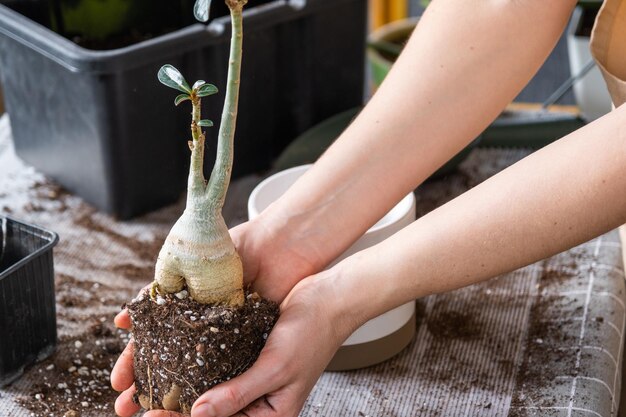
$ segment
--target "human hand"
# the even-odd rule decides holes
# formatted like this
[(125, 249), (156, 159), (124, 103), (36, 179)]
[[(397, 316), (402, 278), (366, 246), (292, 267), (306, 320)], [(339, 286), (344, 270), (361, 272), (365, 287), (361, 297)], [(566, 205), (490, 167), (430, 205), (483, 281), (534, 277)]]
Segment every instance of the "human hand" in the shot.
[[(281, 315), (257, 361), (249, 370), (240, 376), (217, 386), (200, 396), (192, 410), (192, 417), (241, 416), (255, 417), (260, 416), (290, 417), (297, 416), (310, 391), (337, 349), (345, 339), (359, 324), (343, 311), (344, 306), (338, 305), (331, 274), (325, 273), (304, 279), (294, 288), (281, 305)], [(113, 385), (119, 387), (132, 385), (132, 347), (123, 353), (112, 374)], [(116, 400), (116, 412), (123, 417), (129, 417), (139, 409), (131, 400), (134, 390), (131, 386)], [(181, 414), (160, 410), (154, 410), (145, 414), (145, 417), (173, 417)], [(115, 323), (122, 326), (130, 323), (120, 321), (119, 315)], [(307, 338), (304, 334), (313, 336)]]
[(299, 281), (320, 271), (325, 265), (319, 260), (315, 258), (316, 251), (307, 245), (303, 236), (291, 236), (287, 233), (278, 232), (279, 227), (274, 227), (271, 222), (261, 218), (257, 218), (231, 229), (231, 236), (243, 263), (244, 277), (244, 283), (266, 298), (280, 303)]

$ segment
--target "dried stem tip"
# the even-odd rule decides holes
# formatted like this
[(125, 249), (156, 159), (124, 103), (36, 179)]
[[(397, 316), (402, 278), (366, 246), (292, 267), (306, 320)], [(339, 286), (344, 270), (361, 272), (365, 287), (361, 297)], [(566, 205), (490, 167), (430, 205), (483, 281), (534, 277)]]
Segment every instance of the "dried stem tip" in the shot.
[(229, 8), (229, 9), (234, 10), (242, 10), (245, 5), (247, 4), (248, 0), (225, 0), (225, 2)]

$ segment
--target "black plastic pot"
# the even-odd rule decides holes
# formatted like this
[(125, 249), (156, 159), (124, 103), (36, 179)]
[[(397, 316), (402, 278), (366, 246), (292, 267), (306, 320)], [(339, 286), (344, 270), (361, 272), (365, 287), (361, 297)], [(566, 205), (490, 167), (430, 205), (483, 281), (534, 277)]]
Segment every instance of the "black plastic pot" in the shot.
[(0, 217), (0, 327), (2, 334), (0, 341), (0, 386), (6, 385), (21, 375), (25, 366), (45, 358), (54, 351), (57, 337), (53, 263), (52, 249), (58, 241), (58, 236), (54, 233), (10, 218)]
[[(184, 189), (187, 175), (189, 110), (184, 104), (174, 109), (172, 91), (161, 86), (156, 79), (157, 68), (166, 63), (174, 64), (190, 80), (203, 79), (215, 84), (223, 91), (226, 81), (230, 22), (227, 16), (214, 19), (208, 26), (197, 24), (127, 47), (105, 51), (88, 50), (0, 4), (0, 73), (18, 155), (97, 207), (121, 218), (128, 218), (175, 201)], [(244, 53), (234, 172), (234, 177), (268, 168), (273, 160), (291, 140), (311, 126), (332, 115), (362, 103), (364, 82), (364, 51), (367, 9), (365, 0), (276, 0), (244, 11)], [(205, 101), (204, 116), (218, 123), (224, 96), (213, 96)], [(207, 165), (213, 165), (218, 128), (208, 129)]]

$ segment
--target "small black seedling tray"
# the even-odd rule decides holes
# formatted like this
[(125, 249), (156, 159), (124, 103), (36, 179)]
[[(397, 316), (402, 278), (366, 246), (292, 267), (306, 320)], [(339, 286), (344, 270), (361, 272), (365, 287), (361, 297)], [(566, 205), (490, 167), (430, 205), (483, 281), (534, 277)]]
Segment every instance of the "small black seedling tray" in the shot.
[(0, 387), (10, 383), (21, 375), (26, 366), (49, 356), (55, 349), (57, 340), (53, 261), (53, 248), (59, 240), (56, 233), (0, 215), (0, 328), (2, 332), (0, 339)]

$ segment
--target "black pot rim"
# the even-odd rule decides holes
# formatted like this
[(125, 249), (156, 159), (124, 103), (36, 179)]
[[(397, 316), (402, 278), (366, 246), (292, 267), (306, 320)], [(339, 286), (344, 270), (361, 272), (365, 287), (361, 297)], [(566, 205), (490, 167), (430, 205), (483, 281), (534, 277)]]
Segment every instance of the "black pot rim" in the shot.
[(58, 234), (45, 228), (18, 220), (10, 216), (4, 215), (0, 215), (0, 221), (5, 218), (9, 221), (30, 228), (34, 235), (48, 242), (44, 245), (17, 262), (11, 265), (6, 269), (0, 272), (0, 281), (9, 276), (13, 272), (20, 268), (45, 252), (53, 248), (58, 243), (59, 239)]

